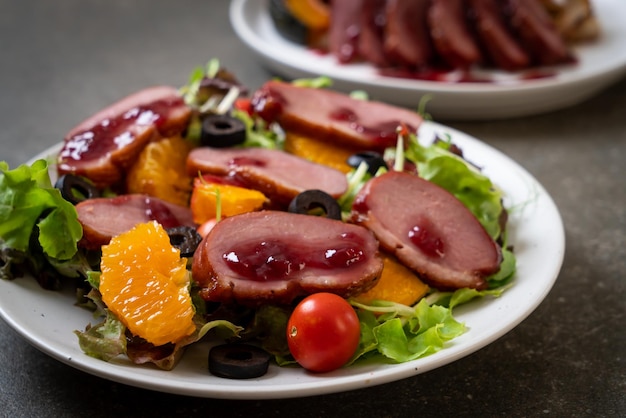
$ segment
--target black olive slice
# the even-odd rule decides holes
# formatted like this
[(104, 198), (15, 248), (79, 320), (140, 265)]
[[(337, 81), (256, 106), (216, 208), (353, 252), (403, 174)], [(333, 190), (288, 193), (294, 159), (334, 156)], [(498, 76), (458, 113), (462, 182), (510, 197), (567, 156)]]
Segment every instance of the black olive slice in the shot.
[(252, 345), (244, 344), (223, 344), (211, 348), (209, 355), (209, 362), (208, 367), (210, 372), (214, 375), (220, 377), (234, 379), (248, 379), (262, 376), (267, 373), (271, 355), (261, 348)]
[(200, 140), (202, 145), (217, 148), (229, 147), (241, 144), (246, 140), (246, 129), (245, 124), (241, 120), (231, 116), (225, 115), (209, 115), (202, 120), (202, 127)]
[(100, 197), (100, 192), (96, 187), (85, 178), (71, 174), (66, 174), (56, 179), (55, 188), (59, 189), (63, 198), (71, 203), (75, 205), (84, 200)]
[(373, 176), (375, 175), (379, 168), (383, 167), (388, 169), (387, 165), (381, 154), (371, 151), (366, 151), (357, 153), (350, 156), (347, 160), (347, 164), (352, 167), (356, 168), (364, 161), (368, 166), (368, 172)]
[(337, 201), (330, 195), (320, 190), (312, 189), (299, 193), (290, 203), (288, 207), (288, 212), (302, 214), (311, 214), (316, 209), (321, 209), (327, 218), (341, 220), (341, 209)]
[(195, 228), (187, 226), (179, 226), (177, 227), (173, 227), (166, 230), (169, 236), (171, 245), (179, 249), (181, 257), (192, 257), (195, 251), (202, 240), (202, 237)]

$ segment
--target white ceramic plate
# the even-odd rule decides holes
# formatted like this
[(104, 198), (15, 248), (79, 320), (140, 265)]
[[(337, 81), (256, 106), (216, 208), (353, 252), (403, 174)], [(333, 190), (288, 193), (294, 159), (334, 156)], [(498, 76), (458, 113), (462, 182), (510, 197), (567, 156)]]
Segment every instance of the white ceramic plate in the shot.
[[(41, 351), (73, 367), (104, 378), (134, 386), (160, 391), (202, 397), (241, 399), (259, 399), (299, 397), (358, 389), (398, 380), (434, 369), (464, 357), (491, 343), (512, 329), (528, 316), (547, 295), (560, 271), (565, 249), (564, 231), (560, 215), (553, 201), (544, 189), (531, 175), (515, 162), (495, 149), (463, 133), (433, 122), (425, 122), (419, 137), (428, 144), (437, 132), (450, 134), (454, 142), (461, 146), (469, 160), (484, 168), (484, 172), (506, 193), (506, 206), (510, 208), (510, 238), (517, 255), (518, 267), (515, 284), (500, 297), (477, 300), (455, 310), (455, 318), (466, 323), (469, 329), (467, 333), (452, 341), (441, 351), (430, 356), (403, 364), (353, 366), (325, 374), (310, 374), (299, 368), (282, 368), (272, 365), (264, 377), (251, 380), (231, 380), (214, 377), (207, 370), (208, 344), (201, 343), (191, 347), (173, 371), (164, 371), (148, 366), (136, 366), (124, 358), (108, 363), (89, 357), (80, 350), (74, 330), (83, 330), (86, 325), (94, 320), (90, 313), (73, 305), (74, 298), (71, 292), (55, 292), (42, 290), (33, 278), (22, 278), (11, 281), (0, 280), (0, 314), (8, 324)], [(58, 153), (58, 146), (34, 158), (41, 158)]]
[[(381, 76), (370, 64), (339, 65), (331, 55), (321, 55), (286, 40), (277, 33), (269, 15), (267, 1), (255, 0), (233, 0), (230, 9), (231, 22), (236, 33), (265, 66), (288, 79), (323, 75), (331, 77), (334, 81), (333, 88), (347, 92), (363, 88), (370, 94), (370, 98), (416, 109), (423, 94), (432, 94), (432, 100), (428, 102), (427, 111), (433, 115), (435, 120), (459, 120), (498, 119), (536, 114), (567, 107), (584, 101), (626, 74), (626, 2), (622, 0), (593, 0), (593, 7), (602, 28), (602, 37), (596, 42), (579, 46), (574, 51), (579, 60), (576, 65), (553, 68), (555, 75), (548, 78), (514, 81), (499, 83), (452, 83), (414, 80)], [(507, 78), (506, 74), (493, 72), (492, 75)]]

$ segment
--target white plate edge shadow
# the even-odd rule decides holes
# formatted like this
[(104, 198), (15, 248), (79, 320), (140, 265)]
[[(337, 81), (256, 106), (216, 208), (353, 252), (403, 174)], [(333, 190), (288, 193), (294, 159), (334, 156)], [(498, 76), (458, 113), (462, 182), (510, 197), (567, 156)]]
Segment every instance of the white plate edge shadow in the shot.
[(595, 0), (594, 9), (602, 25), (602, 35), (597, 43), (584, 44), (574, 48), (580, 64), (572, 68), (557, 67), (555, 77), (502, 85), (486, 83), (447, 83), (413, 80), (380, 76), (367, 64), (338, 65), (331, 56), (322, 56), (292, 43), (280, 37), (272, 26), (264, 1), (252, 0), (232, 0), (230, 11), (231, 24), (236, 34), (267, 68), (287, 78), (309, 77), (323, 75), (331, 77), (335, 89), (347, 92), (365, 88), (373, 99), (413, 108), (417, 108), (421, 96), (427, 94), (432, 96), (427, 109), (438, 121), (455, 120), (490, 120), (529, 116), (566, 108), (583, 102), (626, 75), (626, 50), (620, 47), (621, 41), (626, 35), (626, 28), (619, 19), (626, 19), (626, 4), (620, 4), (618, 0)]
[[(449, 133), (454, 141), (463, 149), (468, 159), (480, 165), (496, 184), (505, 190), (507, 205), (515, 206), (511, 214), (511, 242), (517, 248), (518, 270), (515, 285), (499, 298), (488, 298), (457, 308), (455, 316), (469, 327), (468, 332), (450, 343), (441, 351), (425, 358), (402, 364), (355, 366), (320, 375), (310, 374), (298, 368), (282, 368), (272, 365), (267, 375), (261, 378), (246, 381), (222, 379), (210, 375), (206, 369), (208, 347), (207, 343), (198, 344), (188, 350), (179, 365), (173, 371), (165, 372), (149, 366), (137, 366), (124, 359), (109, 363), (86, 356), (80, 349), (72, 331), (83, 328), (93, 319), (89, 313), (73, 305), (73, 297), (65, 293), (44, 291), (30, 278), (22, 278), (11, 281), (0, 281), (0, 316), (19, 334), (44, 353), (79, 370), (117, 382), (147, 389), (190, 396), (231, 399), (272, 399), (319, 395), (369, 387), (410, 377), (445, 365), (462, 358), (490, 344), (514, 328), (536, 309), (548, 294), (559, 274), (565, 251), (565, 236), (561, 217), (555, 204), (547, 192), (524, 168), (496, 149), (464, 133), (434, 122), (426, 122), (420, 134), (422, 140), (427, 139), (435, 132)], [(45, 157), (58, 150), (58, 145), (45, 151), (31, 160)]]

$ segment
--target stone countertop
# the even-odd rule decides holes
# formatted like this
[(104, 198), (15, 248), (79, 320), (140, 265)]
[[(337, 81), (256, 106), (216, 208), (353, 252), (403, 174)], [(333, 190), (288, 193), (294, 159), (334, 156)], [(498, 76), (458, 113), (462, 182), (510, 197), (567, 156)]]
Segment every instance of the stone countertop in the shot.
[[(622, 80), (583, 104), (547, 114), (502, 121), (444, 122), (497, 148), (521, 164), (547, 189), (559, 208), (565, 225), (567, 247), (561, 274), (544, 302), (519, 326), (485, 348), (449, 365), (406, 379), (361, 390), (296, 399), (240, 401), (196, 398), (155, 392), (108, 381), (74, 369), (38, 351), (0, 319), (0, 416), (12, 417), (205, 416), (254, 417), (285, 416), (317, 417), (328, 416), (394, 417), (418, 416), (605, 417), (626, 416), (626, 338), (621, 321), (626, 319), (626, 80)], [(70, 128), (99, 109), (136, 90), (154, 84), (184, 85), (192, 68), (215, 56), (252, 90), (271, 77), (234, 34), (228, 22), (228, 1), (98, 0), (3, 1), (0, 19), (0, 157), (13, 167), (60, 141)]]

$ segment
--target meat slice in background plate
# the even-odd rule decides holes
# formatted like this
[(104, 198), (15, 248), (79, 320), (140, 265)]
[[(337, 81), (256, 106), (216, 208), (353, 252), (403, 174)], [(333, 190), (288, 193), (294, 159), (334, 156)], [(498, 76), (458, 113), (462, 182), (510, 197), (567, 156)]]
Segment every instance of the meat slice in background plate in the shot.
[(413, 270), (428, 284), (438, 289), (453, 289), (467, 287), (481, 289), (486, 287), (485, 277), (495, 273), (499, 270), (502, 256), (500, 248), (468, 209), (454, 196), (437, 185), (412, 174), (397, 172), (389, 172), (368, 181), (355, 198), (352, 210), (352, 221), (371, 229), (383, 248), (395, 255), (405, 265)]
[(325, 89), (302, 87), (279, 81), (269, 81), (252, 95), (252, 108), (264, 119), (277, 122), (287, 131), (323, 141), (355, 148), (380, 151), (397, 143), (397, 129), (402, 123), (411, 131), (415, 132), (423, 121), (422, 117), (416, 112), (379, 102), (354, 99), (345, 94)]
[(349, 297), (368, 290), (375, 285), (382, 271), (383, 263), (378, 253), (378, 243), (370, 231), (362, 227), (322, 217), (275, 211), (261, 211), (232, 216), (219, 221), (197, 248), (192, 265), (193, 278), (202, 288), (200, 295), (207, 301), (230, 303), (253, 306), (265, 303), (289, 304), (297, 297), (320, 291), (335, 293), (343, 297)]
[(58, 157), (58, 169), (59, 175), (70, 173), (86, 177), (93, 181), (97, 187), (102, 188), (114, 185), (122, 180), (126, 171), (135, 160), (146, 144), (164, 137), (180, 134), (186, 127), (192, 111), (183, 101), (176, 88), (167, 86), (156, 86), (139, 91), (102, 110), (84, 121), (69, 132), (65, 137), (63, 146)]
[(513, 35), (504, 19), (503, 9), (497, 0), (467, 0), (468, 5), (472, 11), (472, 19), (476, 33), (487, 55), (496, 67), (510, 71), (518, 70), (530, 66), (530, 59), (527, 53)]
[(363, 4), (360, 23), (361, 31), (358, 41), (358, 51), (360, 56), (366, 60), (377, 66), (386, 66), (388, 62), (383, 46), (384, 31), (386, 20), (385, 7), (388, 0), (362, 0)]
[(524, 46), (532, 55), (538, 64), (543, 65), (551, 65), (572, 62), (572, 57), (565, 42), (559, 33), (550, 16), (539, 0), (503, 0), (505, 5), (506, 11), (509, 15), (511, 25)]
[(331, 2), (331, 13), (329, 33), (328, 38), (329, 49), (340, 63), (346, 63), (354, 61), (358, 58), (359, 40), (361, 29), (361, 13), (363, 6), (363, 0), (342, 0)]
[(302, 158), (277, 150), (258, 148), (216, 148), (202, 147), (191, 150), (187, 160), (187, 172), (193, 176), (199, 173), (233, 177), (237, 181), (249, 188), (261, 191), (275, 204), (282, 206), (287, 205), (297, 194), (310, 189), (319, 189), (336, 198), (344, 194), (348, 186), (346, 177), (343, 173), (335, 169), (308, 161)]
[(411, 67), (422, 67), (430, 64), (433, 56), (433, 49), (428, 28), (427, 17), (430, 0), (415, 0), (411, 1), (399, 0), (386, 0), (386, 24), (384, 32), (384, 52), (393, 63)]
[(109, 243), (112, 237), (128, 231), (138, 224), (157, 220), (165, 229), (180, 226), (196, 227), (190, 209), (170, 203), (154, 197), (136, 194), (130, 194), (107, 198), (97, 198), (85, 200), (76, 205), (78, 220), (83, 228), (83, 236), (79, 245), (85, 248), (96, 250)]
[(428, 23), (432, 41), (437, 52), (446, 63), (453, 68), (465, 69), (482, 61), (481, 51), (472, 31), (470, 29), (468, 25), (466, 13), (466, 8), (463, 0), (432, 0), (428, 12)]

